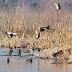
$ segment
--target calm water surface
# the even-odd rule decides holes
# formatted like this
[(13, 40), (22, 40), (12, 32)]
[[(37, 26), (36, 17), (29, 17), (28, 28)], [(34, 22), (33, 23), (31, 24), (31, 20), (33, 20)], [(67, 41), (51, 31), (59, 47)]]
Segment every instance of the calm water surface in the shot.
[(21, 61), (15, 61), (11, 62), (8, 64), (5, 62), (0, 62), (0, 72), (72, 72), (72, 65), (64, 64), (49, 64), (48, 62), (42, 61), (36, 61), (31, 63), (25, 62), (27, 61), (23, 61), (19, 60)]
[[(9, 56), (0, 56), (0, 72), (72, 72), (72, 65), (70, 64), (49, 64), (48, 60), (35, 58), (35, 60), (34, 58), (32, 63), (28, 62), (26, 62), (26, 58), (27, 60), (29, 56), (22, 57), (16, 56), (10, 56), (12, 57)], [(4, 49), (0, 49), (0, 54), (3, 55), (5, 51), (6, 53), (6, 50)], [(6, 61), (8, 57), (10, 58), (10, 62), (8, 65)], [(8, 50), (7, 49), (7, 51), (8, 51)], [(15, 50), (15, 52), (16, 52), (16, 51)]]

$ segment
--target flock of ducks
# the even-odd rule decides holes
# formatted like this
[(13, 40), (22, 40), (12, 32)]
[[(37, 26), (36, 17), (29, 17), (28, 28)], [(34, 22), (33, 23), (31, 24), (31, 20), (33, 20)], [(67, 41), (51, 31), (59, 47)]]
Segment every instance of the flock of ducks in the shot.
[[(56, 11), (60, 10), (62, 6), (61, 7), (60, 3), (55, 3), (55, 5)], [(50, 29), (50, 26), (46, 27), (42, 27), (40, 28), (40, 32), (42, 32), (48, 29)], [(36, 30), (35, 35), (35, 36), (37, 40), (40, 36), (40, 34), (38, 30)]]
[[(8, 36), (13, 37), (13, 36), (17, 36), (17, 33), (9, 32), (5, 32)], [(60, 3), (56, 4), (58, 3), (55, 3), (56, 11), (60, 10), (62, 6), (61, 7)], [(36, 33), (36, 38), (37, 40), (40, 36), (40, 33), (36, 30), (35, 35)], [(27, 62), (32, 62), (32, 57), (28, 59)], [(9, 57), (8, 59), (7, 57), (7, 63), (11, 62), (10, 61)], [(46, 27), (42, 29), (40, 30), (45, 30), (46, 28)], [(48, 28), (49, 30), (49, 27)], [(19, 53), (20, 53), (20, 52), (19, 51)]]
[[(8, 36), (13, 37), (13, 36), (17, 36), (17, 33), (9, 32), (5, 32)], [(55, 5), (56, 11), (60, 10), (62, 6), (61, 7), (60, 3), (55, 3)], [(38, 31), (36, 30), (35, 34), (36, 32), (36, 38), (38, 39), (40, 35)], [(45, 28), (43, 29), (41, 30), (43, 30), (47, 29)]]

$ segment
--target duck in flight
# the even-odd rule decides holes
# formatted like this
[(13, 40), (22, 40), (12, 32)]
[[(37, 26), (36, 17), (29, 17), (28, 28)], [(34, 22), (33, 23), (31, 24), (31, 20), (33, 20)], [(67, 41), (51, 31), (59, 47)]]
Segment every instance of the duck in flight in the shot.
[(56, 4), (55, 2), (56, 11), (60, 10), (61, 8), (61, 7), (60, 3)]
[(8, 32), (4, 32), (11, 37), (16, 36), (17, 36), (17, 33)]

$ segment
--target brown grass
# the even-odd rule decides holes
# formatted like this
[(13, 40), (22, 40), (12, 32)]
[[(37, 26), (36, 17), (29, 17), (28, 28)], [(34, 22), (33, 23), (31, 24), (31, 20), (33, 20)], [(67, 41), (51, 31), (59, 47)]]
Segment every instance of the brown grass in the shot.
[[(36, 11), (34, 10), (30, 11), (26, 9), (23, 10), (21, 7), (16, 8), (16, 9), (14, 12), (11, 8), (9, 11), (5, 12), (2, 9), (0, 12), (0, 35), (2, 35), (4, 36), (0, 38), (0, 46), (4, 46), (7, 47), (11, 46), (22, 47), (23, 45), (27, 47), (28, 46), (32, 47), (35, 46), (33, 47), (45, 48), (43, 47), (48, 48), (57, 48), (55, 47), (62, 48), (70, 48), (72, 45), (72, 40), (71, 42), (72, 36), (72, 27), (71, 22), (72, 24), (71, 18), (72, 20), (72, 14), (71, 14), (63, 8), (61, 10), (57, 11), (55, 11), (55, 7), (54, 6), (52, 1), (52, 3), (50, 2), (52, 5), (53, 6), (49, 7), (49, 10), (45, 10), (41, 9), (37, 11), (36, 9)], [(51, 30), (47, 32), (40, 33), (40, 37), (37, 41), (37, 39), (35, 39), (35, 31), (38, 30), (39, 32), (39, 28), (43, 26), (48, 26), (49, 24), (51, 28), (55, 30)], [(18, 33), (18, 36), (16, 37), (10, 38), (5, 35), (6, 30), (7, 31), (16, 32)]]

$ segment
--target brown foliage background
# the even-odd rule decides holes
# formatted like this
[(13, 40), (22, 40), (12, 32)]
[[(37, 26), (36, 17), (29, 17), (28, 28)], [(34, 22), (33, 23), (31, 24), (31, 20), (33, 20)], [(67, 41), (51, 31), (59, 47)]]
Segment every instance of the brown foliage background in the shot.
[[(3, 3), (1, 1), (0, 6), (1, 6), (0, 9), (0, 46), (4, 46), (9, 47), (9, 46), (24, 47), (31, 47), (35, 46), (33, 47), (45, 48), (43, 47), (48, 48), (64, 48), (62, 49), (71, 48), (72, 46), (72, 40), (71, 42), (72, 36), (72, 9), (71, 11), (72, 6), (72, 4), (71, 6), (72, 1), (60, 0), (42, 0), (35, 2), (35, 0), (34, 1), (35, 3), (39, 3), (34, 7), (29, 6), (32, 4), (29, 4), (34, 2), (29, 2), (29, 3), (24, 0), (24, 3), (23, 0), (18, 0), (18, 4), (16, 4), (17, 2), (14, 4), (17, 6), (12, 6), (11, 2), (7, 0), (5, 0), (5, 4), (8, 3), (8, 7), (6, 9), (5, 7), (7, 6), (3, 6), (2, 8)], [(39, 28), (44, 26), (48, 26), (49, 24), (51, 28), (52, 29), (54, 30), (51, 30), (40, 33), (40, 37), (39, 39), (35, 39), (35, 31), (38, 30), (39, 32)], [(10, 38), (4, 33), (8, 31), (15, 32), (19, 33), (18, 34), (16, 37)], [(60, 3), (62, 7), (61, 10), (57, 11), (55, 9), (54, 3), (58, 3), (58, 2)]]

